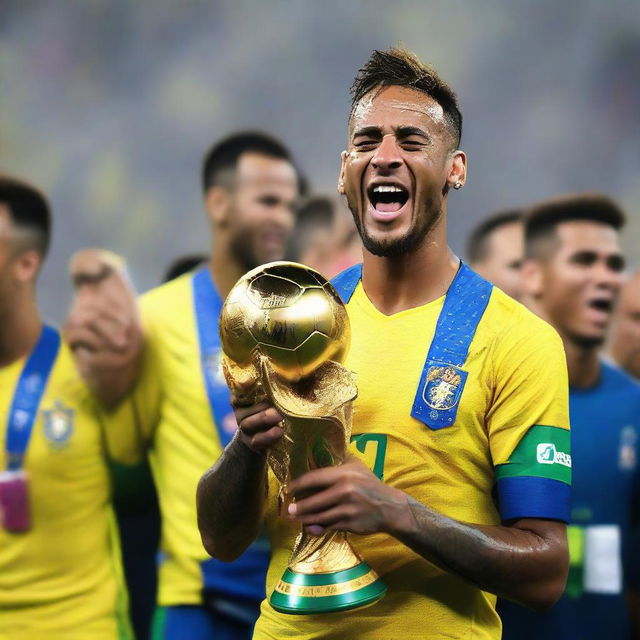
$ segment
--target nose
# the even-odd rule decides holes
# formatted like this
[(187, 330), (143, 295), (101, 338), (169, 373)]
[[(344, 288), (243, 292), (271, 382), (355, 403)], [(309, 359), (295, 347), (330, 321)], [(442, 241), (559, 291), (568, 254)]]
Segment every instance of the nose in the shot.
[(606, 262), (599, 262), (596, 274), (596, 279), (598, 286), (616, 292), (622, 287), (623, 281), (623, 273), (610, 267)]
[(386, 134), (383, 138), (374, 155), (371, 162), (373, 167), (384, 172), (399, 168), (403, 162), (399, 147), (393, 134)]
[(296, 216), (294, 204), (283, 202), (277, 206), (272, 208), (271, 215), (272, 220), (281, 227), (288, 230), (294, 226)]

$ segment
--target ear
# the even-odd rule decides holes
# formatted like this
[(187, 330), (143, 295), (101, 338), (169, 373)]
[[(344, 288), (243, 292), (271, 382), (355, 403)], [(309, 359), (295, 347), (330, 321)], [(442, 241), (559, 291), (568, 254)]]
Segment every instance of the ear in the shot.
[(345, 193), (345, 185), (344, 187), (345, 174), (346, 162), (349, 155), (347, 151), (343, 150), (340, 155), (341, 160), (341, 164), (338, 182), (337, 189), (338, 193), (342, 195)]
[(213, 226), (216, 227), (225, 226), (228, 221), (230, 206), (231, 195), (227, 188), (218, 185), (209, 188), (205, 195), (205, 207), (208, 216)]
[(451, 162), (447, 178), (447, 187), (460, 189), (465, 184), (467, 175), (467, 161), (466, 154), (460, 150), (455, 150), (452, 155)]
[(34, 248), (21, 253), (15, 258), (13, 266), (14, 275), (18, 281), (25, 284), (30, 283), (34, 283), (40, 269), (42, 262), (42, 257)]
[(521, 278), (523, 290), (527, 295), (534, 299), (539, 299), (542, 295), (544, 288), (544, 276), (541, 262), (531, 258), (527, 258), (522, 262), (521, 273)]

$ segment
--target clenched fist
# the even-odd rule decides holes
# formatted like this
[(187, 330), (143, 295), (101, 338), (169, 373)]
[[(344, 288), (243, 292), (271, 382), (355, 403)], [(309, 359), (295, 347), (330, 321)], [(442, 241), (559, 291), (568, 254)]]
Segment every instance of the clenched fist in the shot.
[(69, 267), (70, 275), (75, 291), (72, 307), (63, 328), (63, 335), (73, 351), (79, 371), (100, 402), (107, 408), (114, 408), (134, 387), (141, 362), (144, 340), (135, 294), (127, 274), (124, 260), (115, 254), (101, 249), (87, 249), (78, 252), (72, 256)]

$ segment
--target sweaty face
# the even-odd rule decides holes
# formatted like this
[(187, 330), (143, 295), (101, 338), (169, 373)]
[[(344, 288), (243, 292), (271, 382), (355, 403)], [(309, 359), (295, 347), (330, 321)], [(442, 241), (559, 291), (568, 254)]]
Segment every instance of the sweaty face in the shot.
[(612, 350), (618, 362), (635, 377), (640, 378), (640, 272), (638, 272), (624, 284), (616, 310), (612, 330)]
[(560, 245), (541, 266), (542, 278), (538, 301), (550, 321), (563, 336), (582, 346), (592, 346), (603, 344), (615, 302), (621, 288), (624, 259), (620, 250), (617, 231), (605, 224), (587, 221), (572, 221), (559, 224), (556, 230)]
[(427, 95), (413, 89), (395, 86), (391, 86), (370, 92), (356, 106), (350, 121), (348, 153), (343, 157), (341, 177), (346, 197), (365, 248), (376, 255), (393, 256), (408, 252), (420, 245), (441, 216), (454, 143), (446, 124), (441, 106)]
[(295, 222), (295, 203), (298, 196), (298, 182), (295, 168), (287, 161), (255, 153), (246, 153), (241, 156), (237, 165), (229, 218), (230, 240), (232, 250), (236, 258), (248, 270), (268, 262), (282, 259)]
[(516, 299), (520, 299), (522, 293), (521, 270), (524, 251), (524, 237), (522, 225), (519, 221), (500, 226), (491, 233), (487, 239), (487, 250), (484, 259), (474, 264), (473, 268), (482, 276), (497, 286), (509, 295)]

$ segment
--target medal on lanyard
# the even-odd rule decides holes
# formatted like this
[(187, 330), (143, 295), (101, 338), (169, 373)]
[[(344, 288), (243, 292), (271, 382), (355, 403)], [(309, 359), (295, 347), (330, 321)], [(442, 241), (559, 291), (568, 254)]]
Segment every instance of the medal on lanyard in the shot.
[(28, 476), (23, 466), (27, 448), (38, 411), (41, 399), (60, 346), (60, 336), (56, 330), (44, 325), (39, 340), (26, 362), (20, 375), (9, 412), (7, 422), (6, 451), (7, 469), (0, 472), (0, 525), (9, 532), (16, 533), (27, 531), (31, 525), (29, 503)]

